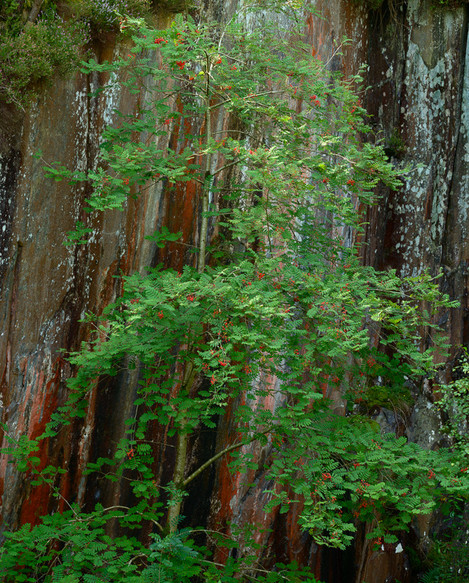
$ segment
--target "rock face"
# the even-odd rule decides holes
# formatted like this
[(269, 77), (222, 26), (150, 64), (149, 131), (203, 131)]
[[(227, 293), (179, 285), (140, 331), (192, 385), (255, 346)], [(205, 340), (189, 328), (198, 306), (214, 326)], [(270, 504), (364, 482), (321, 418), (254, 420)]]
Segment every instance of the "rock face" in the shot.
[[(110, 212), (96, 222), (90, 245), (77, 248), (63, 246), (65, 235), (83, 215), (85, 192), (45, 179), (42, 167), (53, 160), (80, 170), (96, 167), (99, 138), (105, 124), (113, 123), (113, 108), (131, 112), (138, 105), (138, 96), (115, 91), (98, 98), (89, 97), (90, 90), (108, 82), (106, 77), (77, 75), (68, 81), (58, 80), (24, 116), (0, 104), (0, 275), (1, 305), (0, 368), (2, 421), (8, 425), (2, 445), (24, 433), (33, 438), (42, 432), (52, 411), (66, 398), (65, 380), (73, 373), (60, 352), (78, 349), (88, 328), (79, 321), (87, 311), (98, 313), (121, 292), (121, 275), (139, 271), (156, 260), (156, 249), (144, 238), (164, 223), (183, 233), (191, 241), (196, 231), (197, 192), (181, 192), (176, 202), (156, 188), (137, 201), (130, 201), (124, 213)], [(324, 18), (310, 14), (305, 21), (313, 52), (350, 77), (365, 63), (365, 86), (372, 86), (361, 97), (394, 160), (424, 163), (409, 173), (404, 186), (397, 192), (383, 191), (380, 205), (368, 211), (363, 259), (379, 268), (396, 268), (404, 275), (443, 270), (442, 287), (461, 307), (441, 314), (440, 323), (449, 335), (455, 359), (459, 346), (469, 345), (468, 280), (469, 242), (469, 68), (467, 64), (467, 6), (437, 7), (428, 0), (385, 1), (378, 11), (370, 11), (362, 0), (317, 0), (316, 9)], [(298, 528), (293, 512), (282, 517), (262, 513), (261, 476), (256, 490), (229, 478), (223, 461), (215, 473), (196, 485), (205, 491), (204, 513), (209, 511), (212, 523), (222, 527), (228, 521), (258, 523), (274, 530), (259, 537), (266, 559), (296, 559), (310, 565), (316, 576), (333, 583), (412, 581), (405, 546), (374, 552), (364, 537), (358, 537), (353, 551), (342, 553), (318, 550)], [(43, 464), (62, 463), (68, 470), (59, 483), (64, 498), (86, 506), (97, 500), (112, 503), (126, 498), (125, 486), (88, 482), (82, 473), (88, 459), (107, 454), (123, 431), (123, 422), (132, 406), (136, 379), (123, 375), (112, 386), (102, 385), (91, 396), (87, 418), (63, 431), (53, 443), (43, 444), (39, 455)], [(3, 525), (11, 527), (31, 521), (55, 507), (46, 487), (32, 489), (3, 456), (0, 460), (0, 493)], [(416, 393), (416, 405), (406, 421), (406, 430), (411, 438), (431, 448), (440, 440), (438, 416), (434, 410), (430, 385)], [(237, 7), (234, 1), (207, 3), (206, 12), (221, 20)], [(97, 59), (111, 59), (121, 50), (110, 36), (96, 47)], [(214, 442), (198, 444), (194, 451), (227, 445), (229, 417)], [(187, 258), (174, 252), (169, 257), (158, 257), (179, 267)], [(345, 36), (352, 40), (339, 51), (336, 44)], [(203, 511), (189, 501), (188, 507), (195, 517)], [(167, 453), (162, 452), (161, 462), (171, 463)], [(426, 525), (414, 537), (426, 536)], [(42, 159), (33, 157), (41, 149)]]

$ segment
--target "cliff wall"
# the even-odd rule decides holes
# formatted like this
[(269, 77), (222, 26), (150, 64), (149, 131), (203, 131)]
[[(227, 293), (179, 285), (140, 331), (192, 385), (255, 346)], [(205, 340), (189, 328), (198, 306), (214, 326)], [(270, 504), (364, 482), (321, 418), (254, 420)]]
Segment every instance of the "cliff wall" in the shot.
[[(66, 399), (65, 381), (72, 373), (61, 351), (77, 350), (89, 331), (80, 320), (87, 312), (99, 313), (121, 292), (121, 276), (138, 271), (155, 262), (157, 249), (144, 238), (163, 224), (184, 232), (185, 240), (191, 240), (197, 227), (193, 210), (197, 204), (197, 193), (185, 190), (175, 201), (157, 187), (136, 201), (129, 201), (125, 213), (110, 212), (96, 222), (91, 244), (77, 248), (63, 246), (65, 235), (83, 215), (85, 192), (45, 178), (42, 165), (56, 160), (69, 167), (84, 170), (96, 167), (100, 135), (104, 125), (115, 122), (113, 110), (134, 111), (140, 97), (117, 91), (90, 98), (90, 91), (110, 81), (104, 76), (78, 74), (70, 80), (57, 80), (24, 114), (0, 103), (0, 291), (0, 342), (1, 420), (9, 426), (2, 443), (23, 433), (33, 437), (41, 433), (52, 411)], [(316, 7), (321, 17), (310, 14), (305, 20), (314, 53), (349, 77), (365, 65), (365, 85), (370, 86), (361, 99), (394, 160), (421, 163), (398, 192), (383, 191), (379, 205), (368, 211), (363, 260), (379, 268), (395, 267), (404, 275), (416, 274), (427, 268), (434, 274), (443, 268), (442, 289), (461, 302), (460, 308), (442, 313), (440, 323), (449, 335), (453, 350), (445, 372), (448, 379), (460, 346), (469, 345), (468, 278), (469, 242), (469, 81), (467, 45), (467, 6), (437, 6), (429, 0), (385, 1), (379, 10), (369, 10), (365, 2), (348, 0), (317, 0)], [(297, 527), (294, 511), (283, 517), (263, 514), (261, 490), (232, 483), (222, 461), (216, 472), (199, 481), (187, 507), (195, 520), (208, 511), (213, 524), (256, 522), (273, 531), (259, 536), (266, 559), (297, 559), (309, 564), (317, 576), (330, 583), (412, 581), (407, 554), (394, 549), (374, 552), (362, 536), (357, 539), (354, 549), (346, 553), (320, 551)], [(123, 430), (123, 422), (132, 406), (136, 379), (124, 373), (115, 384), (97, 386), (86, 418), (63, 431), (53, 443), (43, 445), (40, 455), (44, 465), (62, 462), (68, 471), (61, 478), (60, 488), (64, 498), (84, 506), (100, 501), (107, 504), (125, 500), (125, 486), (89, 482), (82, 472), (88, 460), (98, 455), (108, 455)], [(17, 474), (5, 455), (0, 461), (1, 515), (5, 527), (32, 521), (57, 505), (46, 487), (32, 489), (24, 476)], [(431, 386), (415, 387), (415, 406), (402, 417), (408, 436), (430, 448), (441, 439)], [(94, 45), (97, 60), (112, 59), (126, 48), (110, 35)], [(216, 19), (224, 19), (236, 9), (236, 3), (213, 0), (202, 9)], [(194, 452), (223, 446), (228, 436), (229, 418), (216, 435), (196, 445)], [(407, 543), (422, 547), (427, 544), (429, 523), (422, 521), (416, 525)], [(179, 268), (187, 258), (174, 250), (165, 260)], [(376, 413), (396, 424), (394, 412), (381, 411)], [(171, 455), (162, 449), (161, 464), (171, 464)], [(351, 42), (338, 51), (337, 46), (345, 35)], [(42, 160), (33, 156), (41, 149)]]

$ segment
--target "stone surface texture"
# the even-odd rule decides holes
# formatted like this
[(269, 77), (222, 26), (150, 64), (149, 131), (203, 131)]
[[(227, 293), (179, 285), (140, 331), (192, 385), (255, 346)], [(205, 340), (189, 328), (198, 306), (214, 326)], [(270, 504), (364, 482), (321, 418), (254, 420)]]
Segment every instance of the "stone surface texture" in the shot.
[[(125, 212), (109, 212), (96, 220), (90, 245), (77, 247), (62, 245), (66, 234), (82, 216), (86, 192), (45, 178), (42, 167), (53, 160), (83, 171), (96, 167), (100, 135), (106, 124), (115, 123), (114, 108), (130, 112), (137, 108), (139, 97), (118, 90), (93, 98), (89, 92), (110, 81), (105, 75), (77, 75), (69, 80), (57, 80), (24, 115), (0, 103), (0, 414), (8, 429), (2, 437), (4, 445), (21, 435), (37, 436), (44, 428), (52, 411), (66, 399), (65, 381), (73, 372), (61, 352), (78, 349), (88, 333), (87, 325), (79, 322), (86, 312), (100, 313), (121, 291), (122, 277), (161, 260), (177, 268), (189, 259), (175, 246), (163, 257), (145, 237), (165, 223), (173, 230), (183, 230), (186, 242), (196, 240), (198, 193), (189, 189), (170, 197), (159, 187), (128, 203)], [(386, 0), (378, 11), (369, 10), (364, 0), (317, 0), (314, 7), (323, 18), (311, 13), (304, 18), (314, 55), (320, 55), (330, 68), (353, 76), (365, 64), (363, 104), (372, 115), (371, 121), (396, 163), (406, 161), (415, 165), (399, 192), (382, 191), (379, 205), (363, 212), (368, 224), (363, 249), (363, 260), (379, 268), (396, 268), (403, 275), (442, 271), (441, 288), (462, 305), (439, 316), (454, 348), (443, 375), (447, 380), (462, 345), (469, 345), (468, 281), (469, 237), (469, 56), (467, 52), (468, 6), (435, 7), (430, 0)], [(298, 527), (294, 509), (286, 515), (264, 515), (263, 475), (252, 476), (257, 487), (247, 487), (245, 477), (229, 475), (225, 460), (194, 485), (185, 512), (196, 523), (208, 515), (211, 526), (228, 529), (228, 524), (260, 524), (258, 538), (265, 561), (295, 559), (310, 566), (317, 577), (329, 583), (406, 583), (412, 580), (405, 544), (424, 545), (431, 524), (422, 520), (403, 544), (375, 551), (361, 532), (352, 551), (342, 552), (318, 549)], [(100, 383), (92, 393), (87, 417), (62, 431), (54, 442), (41, 445), (41, 464), (59, 463), (69, 470), (59, 479), (63, 498), (86, 507), (98, 501), (111, 504), (126, 501), (125, 484), (105, 484), (82, 475), (88, 459), (109, 455), (120, 437), (135, 394), (136, 379), (128, 372), (110, 384)], [(6, 528), (37, 521), (39, 516), (65, 504), (50, 499), (47, 487), (32, 488), (3, 455), (0, 459), (0, 492), (2, 525)], [(405, 414), (404, 427), (410, 438), (430, 448), (441, 441), (439, 416), (433, 402), (432, 386), (415, 387), (415, 406)], [(228, 411), (216, 436), (192, 444), (192, 455), (205, 457), (229, 444), (233, 432)], [(211, 17), (223, 21), (236, 9), (237, 1), (208, 0), (204, 10)], [(97, 60), (111, 59), (126, 49), (110, 35), (95, 45)], [(167, 435), (154, 436), (160, 445), (159, 472), (166, 472), (172, 461)], [(380, 416), (393, 426), (393, 412), (381, 411)], [(160, 16), (161, 24), (169, 24), (170, 16)], [(255, 451), (258, 456), (268, 455), (269, 451)], [(352, 41), (340, 47), (344, 36)], [(41, 149), (42, 160), (32, 156)]]

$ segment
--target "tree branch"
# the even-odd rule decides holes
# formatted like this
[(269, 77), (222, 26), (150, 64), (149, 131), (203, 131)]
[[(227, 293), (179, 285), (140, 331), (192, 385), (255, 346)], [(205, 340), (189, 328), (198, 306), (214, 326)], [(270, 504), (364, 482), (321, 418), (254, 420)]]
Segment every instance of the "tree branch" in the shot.
[(25, 27), (26, 27), (34, 23), (41, 9), (44, 2), (44, 0), (34, 0), (28, 16), (27, 17), (25, 23)]
[[(207, 461), (203, 464), (189, 476), (184, 480), (182, 484), (184, 488), (199, 475), (208, 467), (211, 465), (224, 455), (230, 452), (243, 446), (243, 445), (247, 445), (258, 439), (259, 435), (246, 442), (240, 442), (229, 446), (224, 449), (213, 456)], [(270, 429), (261, 433), (260, 435), (264, 435), (272, 430)]]

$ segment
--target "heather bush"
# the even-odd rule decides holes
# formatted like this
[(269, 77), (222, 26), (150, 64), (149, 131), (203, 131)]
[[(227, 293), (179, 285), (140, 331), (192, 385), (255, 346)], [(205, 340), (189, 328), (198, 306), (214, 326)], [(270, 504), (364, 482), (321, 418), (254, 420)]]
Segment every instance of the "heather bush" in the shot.
[[(24, 27), (28, 18), (31, 9), (33, 4), (33, 0), (3, 0), (0, 3), (0, 37), (6, 34), (11, 34), (16, 35), (20, 34)], [(41, 7), (43, 12), (52, 8), (55, 8), (55, 2), (52, 0), (43, 0)]]
[(86, 55), (86, 47), (92, 37), (99, 37), (103, 32), (118, 31), (124, 15), (140, 17), (148, 15), (150, 11), (150, 0), (71, 0), (60, 7), (65, 17), (60, 16), (56, 7), (50, 2), (46, 1), (37, 21), (32, 23), (26, 23), (29, 2), (21, 7), (26, 10), (23, 14), (18, 0), (10, 0), (0, 7), (0, 99), (23, 109), (37, 96), (39, 88), (46, 82), (50, 82), (55, 74), (63, 76), (78, 69), (81, 61)]
[(118, 29), (123, 15), (129, 15), (135, 17), (146, 17), (150, 12), (150, 0), (82, 0), (71, 3), (77, 11), (77, 15), (89, 23), (94, 34), (98, 34), (105, 31), (110, 31)]
[(46, 14), (37, 23), (27, 26), (19, 35), (7, 34), (0, 39), (0, 97), (7, 102), (11, 102), (22, 108), (28, 105), (36, 96), (41, 83), (50, 81), (55, 73), (63, 75), (77, 68), (83, 57), (83, 48), (89, 37), (85, 24), (76, 21), (68, 22), (53, 14)]

